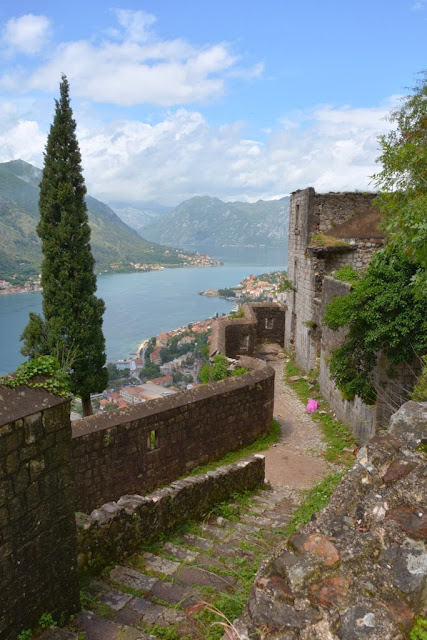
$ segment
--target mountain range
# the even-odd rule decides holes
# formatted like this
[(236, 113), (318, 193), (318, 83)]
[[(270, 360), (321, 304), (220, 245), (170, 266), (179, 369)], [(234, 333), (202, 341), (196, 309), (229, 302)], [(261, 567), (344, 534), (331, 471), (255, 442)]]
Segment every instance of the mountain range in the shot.
[[(238, 202), (224, 202), (215, 197), (205, 196), (197, 196), (183, 202), (169, 213), (146, 225), (139, 232), (149, 239), (169, 246), (176, 246), (203, 251), (222, 246), (230, 246), (275, 247), (282, 246), (286, 243), (289, 215), (289, 197), (268, 201), (260, 200), (254, 203)], [(130, 217), (127, 222), (132, 225)]]
[[(21, 160), (0, 163), (0, 277), (6, 278), (14, 274), (24, 276), (39, 273), (42, 258), (41, 243), (36, 231), (36, 227), (39, 219), (38, 203), (39, 195), (39, 185), (42, 174), (41, 170)], [(131, 263), (150, 264), (183, 264), (186, 260), (179, 255), (177, 250), (171, 249), (143, 239), (138, 233), (123, 222), (109, 206), (88, 195), (86, 200), (91, 231), (91, 243), (97, 271), (107, 271), (113, 268), (127, 270), (131, 268)]]

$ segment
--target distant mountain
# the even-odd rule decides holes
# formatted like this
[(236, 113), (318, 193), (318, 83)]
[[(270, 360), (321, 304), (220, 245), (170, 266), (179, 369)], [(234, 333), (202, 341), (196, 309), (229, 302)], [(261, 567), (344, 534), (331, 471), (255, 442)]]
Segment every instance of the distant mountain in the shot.
[(171, 211), (173, 207), (167, 207), (154, 203), (134, 203), (130, 204), (125, 202), (115, 201), (110, 201), (108, 204), (120, 218), (124, 222), (130, 227), (138, 232), (142, 236), (144, 237), (143, 230), (147, 226), (153, 223)]
[[(35, 230), (39, 219), (38, 205), (39, 191), (38, 187), (42, 174), (41, 170), (21, 160), (0, 163), (0, 278), (14, 274), (27, 275), (39, 273), (42, 256), (41, 251), (41, 243)], [(184, 259), (178, 256), (178, 251), (164, 247), (142, 238), (119, 218), (110, 207), (88, 195), (86, 199), (91, 230), (91, 244), (98, 271), (111, 270), (111, 264), (117, 269), (130, 269), (130, 262), (152, 264), (182, 264)]]
[(283, 245), (286, 241), (289, 216), (289, 197), (271, 201), (260, 200), (254, 203), (235, 202), (226, 203), (214, 197), (194, 197), (181, 203), (169, 214), (144, 228), (145, 237), (163, 244), (203, 250), (216, 246), (260, 246), (275, 247)]

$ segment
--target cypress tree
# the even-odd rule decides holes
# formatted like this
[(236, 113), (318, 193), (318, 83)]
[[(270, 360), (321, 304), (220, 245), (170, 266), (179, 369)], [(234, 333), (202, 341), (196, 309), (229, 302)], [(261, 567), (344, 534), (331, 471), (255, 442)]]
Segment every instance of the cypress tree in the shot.
[(55, 101), (56, 105), (54, 120), (51, 126), (44, 156), (44, 166), (40, 189), (39, 207), (40, 219), (37, 230), (42, 242), (43, 257), (41, 275), (41, 284), (43, 288), (43, 318), (36, 314), (30, 314), (30, 320), (21, 337), (24, 342), (22, 353), (33, 357), (44, 354), (55, 355), (63, 366), (67, 368), (72, 376), (72, 392), (81, 396), (84, 416), (93, 413), (89, 394), (102, 391), (107, 386), (108, 374), (105, 364), (105, 342), (102, 329), (102, 318), (105, 308), (104, 301), (96, 297), (96, 277), (94, 271), (94, 260), (90, 245), (90, 230), (85, 199), (86, 189), (82, 172), (80, 151), (75, 131), (76, 125), (70, 104), (68, 79), (63, 74), (60, 86), (60, 99)]

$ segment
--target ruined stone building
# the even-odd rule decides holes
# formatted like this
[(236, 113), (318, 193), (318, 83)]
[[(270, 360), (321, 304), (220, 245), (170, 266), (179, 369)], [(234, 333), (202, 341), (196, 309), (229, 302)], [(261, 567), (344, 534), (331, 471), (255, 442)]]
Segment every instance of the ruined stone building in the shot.
[(379, 215), (372, 204), (376, 194), (341, 193), (316, 194), (312, 187), (292, 193), (290, 204), (288, 264), (288, 276), (295, 289), (288, 295), (285, 337), (285, 348), (294, 350), (297, 364), (306, 372), (315, 368), (320, 346), (321, 303), (324, 277), (345, 265), (350, 264), (360, 271), (366, 268), (374, 251), (382, 246), (384, 236), (378, 229)]
[(317, 194), (312, 187), (292, 193), (290, 204), (288, 267), (288, 276), (294, 288), (288, 293), (285, 329), (285, 348), (294, 353), (297, 365), (306, 372), (318, 368), (320, 390), (340, 419), (351, 428), (359, 441), (365, 441), (375, 433), (377, 426), (386, 424), (390, 416), (405, 399), (405, 392), (414, 385), (415, 375), (412, 365), (401, 365), (392, 381), (387, 374), (388, 366), (384, 357), (379, 353), (377, 366), (373, 373), (374, 384), (378, 392), (377, 404), (372, 406), (365, 405), (357, 396), (351, 401), (345, 400), (330, 378), (328, 364), (331, 351), (342, 343), (345, 335), (345, 329), (335, 332), (322, 325), (322, 319), (328, 303), (332, 298), (347, 294), (350, 290), (350, 284), (333, 279), (334, 271), (350, 264), (359, 272), (364, 272), (374, 252), (383, 246), (384, 236), (379, 226), (380, 215), (375, 206), (375, 193), (337, 193)]

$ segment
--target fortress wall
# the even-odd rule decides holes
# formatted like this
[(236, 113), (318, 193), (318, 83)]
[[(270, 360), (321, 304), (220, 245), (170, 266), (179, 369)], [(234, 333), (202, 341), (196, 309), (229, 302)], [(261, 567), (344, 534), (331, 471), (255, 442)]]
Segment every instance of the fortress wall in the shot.
[(242, 308), (244, 314), (243, 318), (228, 318), (219, 321), (214, 328), (210, 344), (210, 356), (221, 353), (230, 358), (236, 358), (240, 355), (254, 356), (258, 345), (266, 342), (284, 345), (285, 319), (285, 307), (275, 303), (245, 303)]
[(0, 639), (15, 640), (22, 629), (34, 627), (42, 614), (48, 612), (58, 621), (63, 614), (69, 615), (80, 610), (76, 555), (76, 534), (71, 451), (71, 434), (69, 401), (40, 389), (25, 387), (11, 388), (0, 385)]
[[(415, 384), (420, 368), (416, 362), (410, 365), (404, 363), (394, 367), (394, 378), (389, 377), (388, 373), (390, 366), (387, 360), (382, 354), (378, 355), (377, 364), (372, 373), (375, 387), (377, 391), (377, 400), (375, 405), (367, 405), (357, 396), (352, 400), (344, 399), (340, 391), (335, 385), (330, 376), (329, 363), (331, 352), (343, 343), (347, 332), (345, 328), (335, 331), (329, 329), (326, 325), (322, 325), (320, 367), (319, 381), (320, 391), (335, 412), (338, 418), (351, 429), (358, 442), (363, 443), (373, 437), (379, 427), (384, 427), (388, 424), (390, 417), (408, 398), (408, 394)], [(324, 277), (321, 311), (321, 317), (325, 313), (327, 304), (334, 298), (346, 295), (351, 289), (349, 284), (330, 277)]]
[(75, 471), (76, 506), (79, 511), (89, 512), (100, 505), (126, 494), (144, 494), (178, 478), (199, 465), (219, 458), (228, 452), (250, 443), (260, 435), (270, 431), (273, 417), (274, 383), (274, 370), (259, 360), (245, 358), (244, 364), (252, 369), (243, 375), (138, 405), (82, 419), (73, 424), (72, 452)]
[(259, 454), (230, 465), (223, 466), (204, 474), (175, 481), (171, 485), (146, 496), (134, 495), (123, 496), (115, 502), (108, 503), (95, 510), (89, 515), (79, 514), (77, 540), (79, 564), (79, 569), (99, 571), (106, 566), (116, 563), (140, 549), (142, 545), (153, 541), (189, 520), (198, 520), (207, 515), (215, 504), (228, 500), (234, 495), (246, 491), (252, 491), (264, 485), (265, 473), (265, 457)]

